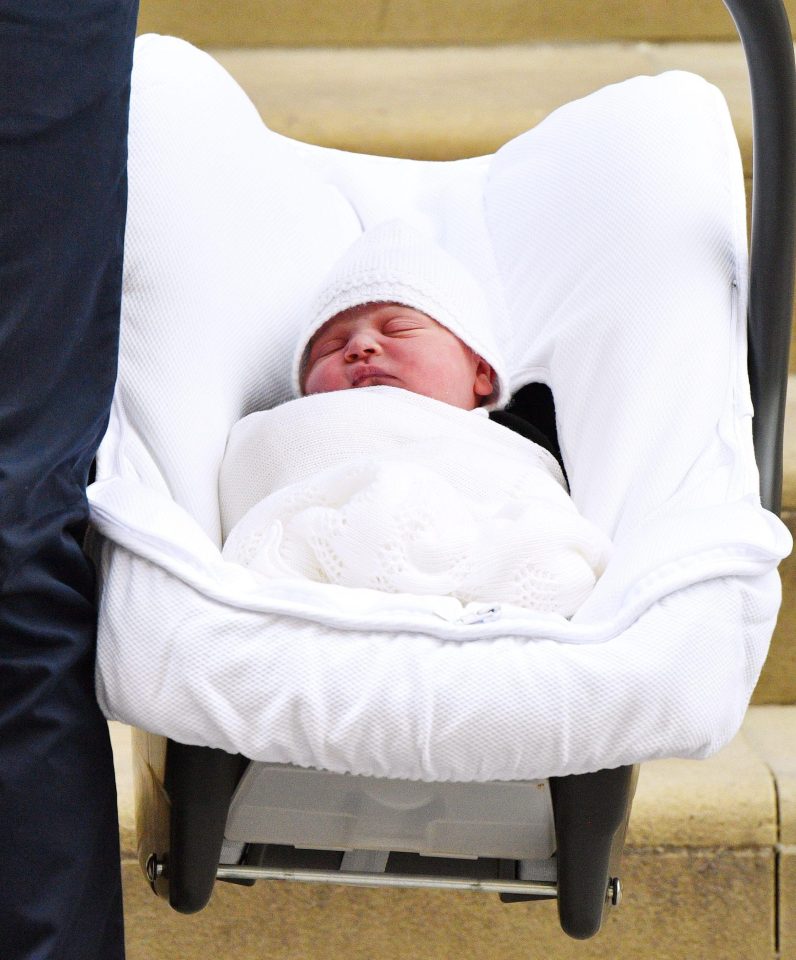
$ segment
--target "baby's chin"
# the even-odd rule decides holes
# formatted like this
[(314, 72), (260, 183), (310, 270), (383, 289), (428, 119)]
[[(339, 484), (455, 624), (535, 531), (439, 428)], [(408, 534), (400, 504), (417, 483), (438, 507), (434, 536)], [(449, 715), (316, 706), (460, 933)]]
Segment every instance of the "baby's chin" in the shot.
[(430, 400), (460, 409), (467, 410), (473, 410), (481, 406), (474, 401), (468, 404), (456, 398), (452, 399), (448, 396), (439, 395), (432, 390), (418, 389), (408, 386), (396, 378), (392, 377), (369, 377), (364, 380), (352, 385), (352, 389), (381, 386), (391, 387), (417, 396), (422, 396)]
[(371, 375), (365, 377), (359, 378), (351, 385), (351, 389), (358, 389), (363, 387), (384, 386), (403, 387), (397, 378), (386, 375)]
[(447, 397), (435, 395), (432, 391), (416, 389), (406, 385), (395, 377), (384, 375), (371, 375), (358, 379), (351, 384), (332, 386), (322, 389), (316, 389), (305, 394), (305, 396), (336, 392), (344, 392), (375, 387), (387, 387), (408, 393), (461, 409), (472, 410), (480, 406), (474, 402), (470, 405), (452, 400)]

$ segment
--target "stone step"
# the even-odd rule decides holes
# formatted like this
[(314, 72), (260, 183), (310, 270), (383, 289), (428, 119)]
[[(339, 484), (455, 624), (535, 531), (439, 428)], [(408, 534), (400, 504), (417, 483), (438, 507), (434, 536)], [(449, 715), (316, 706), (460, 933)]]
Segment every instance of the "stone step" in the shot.
[(796, 760), (790, 746), (796, 736), (796, 707), (752, 707), (738, 737), (715, 757), (705, 761), (658, 760), (641, 766), (622, 873), (625, 896), (622, 906), (608, 914), (602, 931), (591, 941), (576, 943), (560, 932), (553, 903), (502, 905), (496, 896), (473, 893), (443, 893), (408, 890), (365, 890), (275, 882), (245, 888), (219, 883), (208, 908), (193, 917), (180, 916), (152, 894), (136, 862), (128, 729), (112, 723), (121, 820), (128, 960), (203, 960), (207, 955), (249, 960), (262, 957), (310, 960), (471, 960), (512, 955), (581, 960), (611, 956), (648, 960), (796, 960)]
[[(736, 39), (736, 32), (730, 16), (721, 0), (607, 0), (597, 5), (591, 0), (569, 0), (565, 3), (542, 3), (535, 0), (391, 0), (349, 0), (344, 4), (334, 0), (295, 0), (285, 3), (244, 0), (234, 3), (220, 3), (215, 0), (194, 0), (189, 5), (175, 0), (140, 0), (139, 30), (179, 35), (201, 46), (355, 46), (520, 43), (529, 41), (634, 40), (667, 41)], [(792, 23), (796, 18), (796, 0), (785, 0)]]
[(515, 136), (532, 127), (559, 105), (590, 93), (601, 86), (641, 74), (656, 74), (671, 68), (698, 72), (721, 89), (731, 109), (747, 172), (751, 171), (751, 110), (745, 61), (739, 43), (619, 43), (579, 44), (531, 44), (473, 47), (350, 49), (215, 49), (209, 50), (248, 93), (269, 128), (290, 137), (340, 149), (373, 154), (431, 160), (445, 160), (490, 153)]

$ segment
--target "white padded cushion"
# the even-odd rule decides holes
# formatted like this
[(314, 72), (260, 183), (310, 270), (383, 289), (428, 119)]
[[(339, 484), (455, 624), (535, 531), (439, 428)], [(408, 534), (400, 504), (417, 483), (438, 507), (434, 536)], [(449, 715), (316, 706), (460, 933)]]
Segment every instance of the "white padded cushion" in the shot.
[[(214, 539), (220, 538), (215, 476), (232, 423), (253, 410), (266, 408), (291, 397), (290, 364), (300, 328), (306, 324), (320, 282), (363, 228), (398, 216), (437, 239), (483, 283), (489, 299), (500, 297), (481, 210), (488, 158), (449, 164), (421, 163), (340, 153), (291, 141), (268, 130), (236, 83), (212, 58), (176, 38), (147, 35), (137, 40), (131, 113), (130, 188), (125, 254), (124, 308), (117, 402), (132, 433), (124, 440), (134, 451), (111, 469), (138, 474), (146, 460), (148, 482), (157, 483), (162, 476), (173, 498), (191, 512)], [(112, 448), (106, 443), (99, 464)]]
[[(375, 775), (468, 780), (535, 778), (672, 755), (700, 756), (723, 745), (739, 726), (769, 642), (779, 602), (778, 560), (791, 549), (787, 530), (758, 504), (745, 357), (746, 272), (743, 179), (729, 116), (717, 90), (682, 72), (628, 81), (568, 105), (491, 156), (444, 164), (358, 156), (299, 144), (267, 131), (239, 87), (210, 58), (179, 41), (145, 36), (137, 44), (130, 132), (130, 191), (121, 354), (116, 398), (91, 495), (102, 573), (97, 692), (107, 714), (180, 740), (240, 751), (251, 757)], [(313, 290), (308, 278), (322, 275), (364, 227), (397, 216), (428, 232), (476, 275), (507, 320), (498, 334), (514, 388), (536, 378), (552, 385), (572, 497), (582, 513), (615, 541), (615, 553), (597, 587), (572, 621), (503, 620), (468, 627), (442, 621), (431, 609), (406, 609), (354, 590), (345, 604), (330, 603), (322, 590), (263, 591), (247, 571), (224, 562), (219, 551), (218, 471), (228, 433), (239, 417), (288, 397), (291, 349)]]

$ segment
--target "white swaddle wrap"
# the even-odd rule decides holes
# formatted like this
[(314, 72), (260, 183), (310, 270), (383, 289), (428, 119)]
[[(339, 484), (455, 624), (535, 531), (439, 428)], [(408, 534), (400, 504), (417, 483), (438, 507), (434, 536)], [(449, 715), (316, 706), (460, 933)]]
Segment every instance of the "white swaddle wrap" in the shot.
[(232, 430), (220, 476), (220, 501), (225, 535), (224, 557), (272, 578), (304, 577), (312, 580), (397, 593), (451, 595), (463, 602), (501, 603), (570, 617), (587, 596), (608, 561), (609, 539), (579, 514), (565, 490), (561, 469), (548, 451), (487, 418), (481, 411), (468, 411), (400, 389), (382, 386), (310, 396), (244, 418)]

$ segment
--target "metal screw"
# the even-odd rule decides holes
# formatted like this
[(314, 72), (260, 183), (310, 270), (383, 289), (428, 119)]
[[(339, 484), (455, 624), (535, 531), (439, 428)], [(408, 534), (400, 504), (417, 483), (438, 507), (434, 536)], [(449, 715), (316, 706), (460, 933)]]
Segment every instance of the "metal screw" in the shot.
[(621, 904), (623, 892), (620, 877), (615, 877), (610, 879), (607, 892), (607, 899), (610, 906), (615, 907), (619, 906)]
[(157, 879), (160, 875), (162, 871), (162, 865), (158, 860), (157, 855), (153, 853), (147, 858), (146, 865), (146, 874), (150, 884), (154, 885)]

